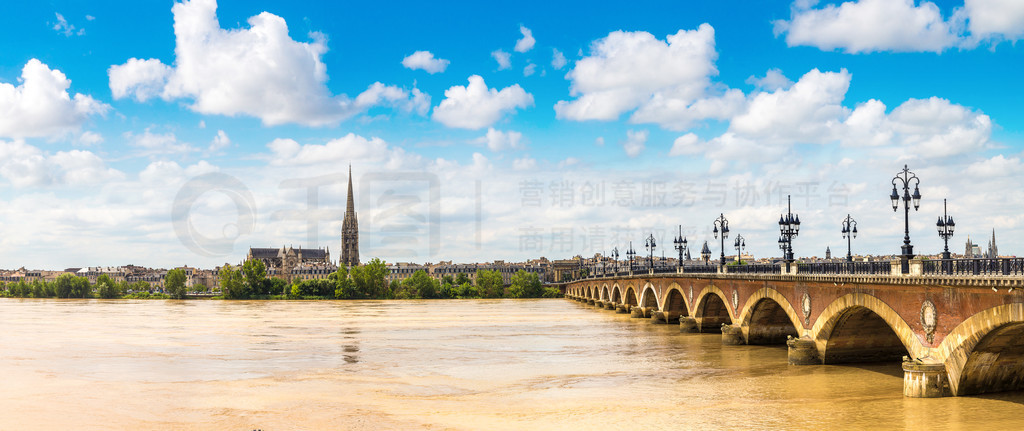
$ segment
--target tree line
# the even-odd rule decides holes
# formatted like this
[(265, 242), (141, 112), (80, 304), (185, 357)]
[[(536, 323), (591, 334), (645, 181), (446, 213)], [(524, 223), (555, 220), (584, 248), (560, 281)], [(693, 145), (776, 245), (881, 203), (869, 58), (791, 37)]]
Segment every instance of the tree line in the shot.
[[(376, 258), (366, 264), (350, 268), (340, 267), (324, 279), (297, 280), (290, 284), (280, 278), (268, 277), (264, 262), (257, 260), (248, 260), (240, 266), (224, 265), (218, 273), (222, 299), (450, 299), (473, 298), (533, 298), (562, 296), (557, 288), (544, 288), (537, 274), (521, 270), (512, 276), (510, 285), (506, 290), (500, 271), (477, 269), (475, 281), (464, 273), (443, 276), (440, 280), (429, 276), (424, 270), (419, 270), (404, 280), (387, 282), (389, 271), (384, 261)], [(87, 278), (68, 273), (62, 274), (53, 282), (43, 281), (0, 283), (0, 297), (44, 298), (163, 299), (185, 299), (188, 289), (186, 285), (187, 275), (183, 269), (174, 269), (167, 272), (162, 290), (155, 291), (149, 283), (142, 281), (132, 283), (114, 280), (106, 274), (99, 275), (95, 284), (90, 284)], [(193, 290), (206, 290), (206, 288), (193, 286)]]

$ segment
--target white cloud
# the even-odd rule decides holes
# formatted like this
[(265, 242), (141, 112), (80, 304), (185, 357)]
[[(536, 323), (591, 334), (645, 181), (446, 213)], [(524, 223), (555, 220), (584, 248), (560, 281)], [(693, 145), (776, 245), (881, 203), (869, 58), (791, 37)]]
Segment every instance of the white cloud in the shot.
[(595, 145), (599, 147), (603, 147), (605, 145), (605, 141), (603, 137), (600, 136), (595, 139)]
[(355, 106), (365, 109), (375, 106), (390, 106), (405, 112), (414, 112), (420, 115), (426, 115), (430, 107), (430, 96), (424, 93), (415, 88), (410, 92), (394, 86), (387, 86), (379, 82), (375, 82), (355, 99)]
[(514, 50), (517, 52), (524, 53), (530, 50), (534, 47), (535, 43), (535, 39), (532, 35), (532, 31), (524, 26), (520, 24), (520, 31), (523, 37), (517, 41)]
[(402, 65), (407, 68), (413, 70), (420, 69), (432, 74), (444, 72), (451, 61), (445, 59), (435, 58), (431, 52), (427, 51), (417, 51), (402, 60)]
[(511, 68), (511, 54), (499, 49), (492, 52), (491, 55), (497, 62), (499, 66), (497, 70), (503, 70)]
[[(281, 17), (265, 12), (248, 19), (249, 28), (228, 30), (221, 28), (216, 16), (216, 0), (192, 0), (174, 4), (172, 8), (176, 41), (174, 68), (155, 59), (143, 60), (133, 58), (124, 64), (111, 66), (108, 71), (110, 86), (115, 98), (131, 96), (142, 102), (158, 95), (165, 100), (192, 98), (191, 109), (200, 113), (232, 116), (245, 115), (260, 118), (265, 125), (292, 123), (310, 126), (320, 126), (334, 124), (369, 109), (370, 105), (354, 102), (345, 95), (332, 95), (326, 86), (327, 72), (321, 57), (327, 50), (325, 37), (318, 33), (310, 33), (311, 42), (297, 42), (289, 37), (287, 24)], [(395, 98), (375, 99), (369, 100), (395, 102)], [(369, 91), (374, 91), (379, 83), (370, 86)], [(416, 98), (416, 94), (403, 93), (408, 97)], [(387, 87), (399, 92), (406, 91), (393, 87)]]
[(536, 68), (536, 64), (530, 63), (524, 68), (523, 73), (524, 77), (530, 76), (534, 74)]
[(142, 150), (141, 155), (151, 156), (158, 155), (186, 155), (198, 150), (187, 143), (179, 142), (175, 134), (171, 132), (165, 133), (154, 133), (147, 127), (142, 134), (135, 134), (131, 132), (125, 132), (123, 136), (132, 145)]
[(483, 78), (478, 75), (473, 75), (468, 78), (469, 84), (465, 86), (453, 86), (445, 91), (445, 99), (433, 110), (433, 119), (451, 128), (480, 129), (492, 125), (503, 117), (505, 113), (513, 111), (517, 108), (525, 108), (533, 104), (533, 96), (525, 91), (517, 84), (498, 90), (488, 88)]
[(231, 141), (227, 134), (222, 130), (218, 130), (217, 134), (211, 142), (207, 150), (207, 153), (215, 153), (230, 147)]
[(89, 146), (97, 144), (102, 143), (104, 140), (103, 136), (98, 133), (91, 131), (84, 131), (77, 139), (77, 143), (82, 145)]
[(780, 69), (774, 68), (773, 69), (769, 69), (764, 77), (760, 77), (752, 76), (747, 79), (745, 83), (753, 85), (759, 89), (765, 91), (773, 91), (790, 87), (793, 83), (782, 73)]
[(537, 165), (536, 160), (528, 156), (524, 156), (524, 157), (513, 160), (513, 169), (519, 171), (523, 171), (536, 169)]
[(761, 140), (788, 142), (827, 142), (833, 139), (834, 126), (840, 123), (849, 111), (841, 105), (849, 86), (851, 76), (845, 69), (839, 72), (821, 72), (815, 69), (806, 74), (788, 89), (771, 92), (764, 92), (753, 95), (745, 111), (732, 119), (729, 130), (746, 137)]
[(638, 156), (645, 148), (645, 144), (647, 140), (649, 133), (647, 130), (636, 131), (632, 130), (627, 130), (627, 139), (622, 144), (627, 156), (634, 158)]
[(1014, 41), (1024, 38), (1024, 2), (1016, 0), (965, 0), (964, 11), (968, 18), (968, 27), (972, 35), (979, 39), (994, 39), (1003, 38)]
[[(570, 101), (559, 101), (555, 107), (557, 118), (575, 120), (614, 120), (624, 113), (638, 108), (631, 122), (651, 122), (677, 129), (688, 127), (692, 121), (707, 118), (726, 118), (739, 107), (734, 104), (742, 98), (742, 94), (722, 88), (713, 88), (709, 77), (718, 74), (713, 62), (717, 57), (714, 39), (714, 28), (703, 23), (697, 30), (681, 30), (662, 41), (647, 32), (614, 32), (592, 44), (591, 55), (576, 62), (574, 68), (565, 76), (571, 80), (570, 93), (577, 99)], [(703, 105), (697, 104), (704, 98), (717, 99)]]
[(990, 177), (988, 176), (998, 177), (1007, 176), (1020, 173), (1023, 166), (1019, 157), (1007, 158), (1001, 154), (991, 158), (970, 164), (966, 169), (965, 173), (973, 177)]
[(521, 149), (524, 147), (521, 133), (514, 131), (503, 132), (490, 127), (485, 136), (474, 141), (478, 143), (486, 144), (490, 150), (496, 152), (504, 150), (510, 150)]
[(77, 130), (92, 115), (105, 114), (110, 107), (94, 99), (90, 96), (77, 93), (72, 97), (68, 92), (71, 82), (63, 73), (56, 69), (52, 70), (45, 64), (36, 59), (31, 59), (24, 66), (17, 86), (7, 83), (0, 83), (0, 128), (0, 136), (15, 138), (38, 137), (57, 137)]
[(103, 160), (92, 152), (79, 150), (61, 151), (51, 154), (19, 140), (8, 142), (0, 141), (0, 175), (16, 187), (44, 186), (52, 184), (75, 185), (93, 185), (123, 178), (124, 174), (116, 169), (108, 168)]
[(675, 156), (695, 154), (700, 154), (704, 149), (700, 146), (701, 143), (699, 137), (692, 133), (688, 133), (675, 139), (672, 147), (669, 152), (669, 156)]
[(557, 70), (561, 70), (567, 63), (567, 61), (563, 53), (557, 49), (553, 47), (553, 54), (551, 63), (552, 67)]
[(302, 145), (291, 139), (276, 139), (267, 145), (271, 152), (270, 164), (276, 166), (297, 166), (327, 163), (339, 163), (357, 161), (371, 162), (385, 160), (389, 155), (388, 145), (381, 139), (376, 137), (368, 139), (351, 133), (343, 137), (332, 140), (323, 145), (311, 144)]
[[(68, 22), (63, 15), (59, 13), (55, 13), (57, 21), (52, 27), (52, 29), (67, 37), (74, 36), (81, 36), (85, 34), (85, 28), (80, 28), (76, 29), (76, 27)], [(87, 19), (91, 20), (89, 16), (87, 16)]]
[(922, 51), (940, 52), (957, 44), (959, 38), (943, 18), (936, 4), (926, 1), (915, 7), (915, 0), (861, 0), (845, 2), (838, 6), (827, 5), (820, 9), (810, 9), (814, 2), (795, 3), (790, 21), (775, 21), (775, 34), (786, 33), (786, 41), (789, 46), (812, 46), (824, 50), (838, 49), (851, 53), (866, 53), (880, 51), (913, 52)]

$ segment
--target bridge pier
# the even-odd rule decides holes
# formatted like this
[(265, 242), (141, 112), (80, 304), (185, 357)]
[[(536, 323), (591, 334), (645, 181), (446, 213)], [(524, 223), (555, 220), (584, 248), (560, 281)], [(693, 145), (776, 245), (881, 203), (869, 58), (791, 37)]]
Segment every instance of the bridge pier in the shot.
[(631, 310), (631, 318), (651, 318), (652, 312), (656, 310), (652, 307), (645, 307), (633, 306)]
[(628, 304), (618, 304), (615, 309), (616, 314), (623, 314), (630, 313), (630, 305)]
[(795, 338), (791, 336), (787, 339), (788, 353), (788, 363), (791, 365), (820, 365), (821, 363), (816, 345), (814, 341), (806, 338)]
[(600, 300), (596, 300), (593, 304), (596, 308), (603, 308), (604, 306), (604, 301)]
[(941, 363), (926, 363), (910, 360), (905, 356), (902, 366), (904, 373), (904, 386), (903, 393), (905, 397), (916, 398), (934, 398), (947, 396), (951, 395), (949, 384), (949, 380), (947, 375), (945, 365)]
[(692, 317), (679, 317), (680, 331), (682, 333), (690, 333), (699, 332), (696, 319)]
[(722, 335), (722, 343), (725, 345), (743, 345), (747, 343), (743, 335), (742, 329), (740, 325), (729, 325), (723, 323), (721, 327)]
[(606, 302), (604, 308), (608, 310), (615, 310), (618, 304), (613, 302)]

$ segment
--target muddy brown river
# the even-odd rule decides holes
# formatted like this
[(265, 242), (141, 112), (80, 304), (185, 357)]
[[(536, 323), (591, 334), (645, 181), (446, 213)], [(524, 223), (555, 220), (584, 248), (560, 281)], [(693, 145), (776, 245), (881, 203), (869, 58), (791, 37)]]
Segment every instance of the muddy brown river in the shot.
[(1024, 429), (1024, 393), (940, 399), (911, 399), (902, 397), (902, 374), (899, 363), (856, 366), (787, 366), (785, 346), (722, 346), (718, 334), (680, 334), (675, 325), (657, 325), (564, 300), (343, 301), (133, 301), (0, 299), (0, 430), (75, 429), (213, 429), (217, 430), (372, 429), (538, 430), (543, 429)]

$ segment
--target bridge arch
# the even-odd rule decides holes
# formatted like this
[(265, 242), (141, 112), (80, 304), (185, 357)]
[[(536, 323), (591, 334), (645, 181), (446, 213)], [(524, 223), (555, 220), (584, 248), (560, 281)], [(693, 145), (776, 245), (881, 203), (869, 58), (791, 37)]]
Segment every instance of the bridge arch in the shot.
[(603, 301), (608, 301), (610, 297), (609, 293), (609, 289), (607, 284), (605, 284), (601, 287), (600, 294), (600, 300)]
[(679, 312), (681, 316), (689, 316), (689, 306), (686, 304), (685, 295), (681, 286), (677, 283), (673, 281), (665, 291), (664, 295), (661, 299), (661, 311), (670, 312)]
[(817, 320), (811, 330), (811, 336), (815, 343), (824, 364), (836, 363), (898, 361), (905, 355), (916, 357), (923, 357), (927, 355), (927, 350), (920, 342), (908, 323), (890, 306), (874, 296), (864, 293), (852, 293), (840, 297), (827, 306)]
[(596, 299), (594, 294), (597, 287), (593, 286), (588, 286), (587, 289), (587, 295), (588, 299)]
[(701, 332), (721, 332), (721, 324), (731, 324), (735, 319), (734, 313), (729, 307), (727, 297), (723, 291), (713, 284), (710, 284), (702, 290), (695, 301), (694, 312), (693, 314), (697, 321), (698, 329)]
[(994, 307), (977, 313), (965, 320), (946, 336), (938, 348), (939, 354), (944, 361), (952, 395), (963, 395), (1024, 389), (1024, 304), (1014, 303)]
[(622, 295), (618, 283), (614, 283), (612, 287), (611, 294), (611, 302), (617, 304), (622, 303)]
[(626, 288), (625, 292), (623, 296), (623, 303), (628, 305), (635, 306), (639, 303), (637, 294), (633, 285), (629, 284)]
[(648, 281), (644, 286), (640, 298), (640, 305), (643, 307), (650, 307), (661, 310), (660, 304), (658, 304), (658, 300), (656, 292), (653, 285)]
[(788, 336), (799, 337), (803, 326), (796, 312), (787, 298), (773, 288), (765, 287), (752, 294), (748, 299), (739, 320), (745, 333), (748, 344), (784, 344)]

